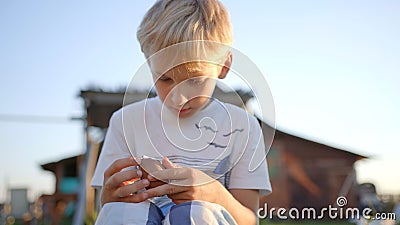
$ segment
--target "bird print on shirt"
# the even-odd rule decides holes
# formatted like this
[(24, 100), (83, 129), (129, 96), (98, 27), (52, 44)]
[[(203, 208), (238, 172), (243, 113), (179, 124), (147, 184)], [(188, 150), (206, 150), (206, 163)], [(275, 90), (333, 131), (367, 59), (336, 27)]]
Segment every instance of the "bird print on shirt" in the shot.
[(242, 132), (245, 130), (243, 129), (236, 129), (231, 132), (227, 134), (222, 135), (225, 137), (226, 137), (231, 135), (237, 132)]
[(203, 128), (207, 131), (208, 130), (214, 133), (217, 133), (218, 131), (213, 129), (211, 126), (205, 126), (207, 125), (201, 126), (199, 126), (196, 122), (195, 127), (200, 130)]

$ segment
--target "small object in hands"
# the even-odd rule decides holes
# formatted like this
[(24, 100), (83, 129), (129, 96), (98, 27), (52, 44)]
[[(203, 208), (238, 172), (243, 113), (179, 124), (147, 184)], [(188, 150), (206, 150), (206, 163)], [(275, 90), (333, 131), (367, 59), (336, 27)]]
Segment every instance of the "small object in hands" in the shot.
[[(148, 174), (150, 174), (156, 171), (162, 170), (165, 169), (165, 168), (159, 160), (145, 156), (143, 156), (140, 161), (140, 166), (142, 170), (142, 179), (145, 178), (147, 178)], [(151, 181), (149, 185), (146, 189), (148, 189), (160, 186), (161, 185), (165, 184), (166, 183), (160, 180), (155, 180), (157, 181)]]
[[(138, 180), (140, 179), (138, 178), (133, 178), (133, 179), (126, 181), (123, 182), (123, 185), (129, 185), (134, 183)], [(120, 171), (124, 171), (135, 170), (135, 171), (139, 169), (138, 166), (132, 166), (125, 168)]]

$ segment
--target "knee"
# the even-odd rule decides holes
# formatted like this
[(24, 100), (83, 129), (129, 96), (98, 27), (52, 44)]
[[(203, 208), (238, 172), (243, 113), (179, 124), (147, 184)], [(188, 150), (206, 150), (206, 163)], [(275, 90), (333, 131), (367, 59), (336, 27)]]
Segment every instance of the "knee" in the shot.
[(166, 225), (191, 225), (192, 223), (197, 224), (235, 224), (233, 219), (226, 210), (222, 206), (215, 204), (207, 202), (201, 201), (192, 201), (180, 204), (171, 207), (170, 211), (166, 217)]
[(130, 203), (114, 202), (105, 204), (101, 210), (96, 221), (96, 225), (104, 225), (127, 224), (161, 224), (163, 217), (160, 209), (151, 202), (146, 201), (139, 203)]

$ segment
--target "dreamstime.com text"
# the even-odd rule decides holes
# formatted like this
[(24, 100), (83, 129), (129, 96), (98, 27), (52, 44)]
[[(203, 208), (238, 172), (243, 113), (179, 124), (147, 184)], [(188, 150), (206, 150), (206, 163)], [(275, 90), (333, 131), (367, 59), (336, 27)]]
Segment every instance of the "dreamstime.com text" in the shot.
[(347, 200), (344, 196), (337, 197), (336, 206), (328, 205), (328, 207), (321, 208), (320, 210), (310, 207), (300, 209), (296, 208), (288, 208), (290, 209), (282, 208), (268, 208), (268, 204), (266, 202), (263, 208), (258, 209), (257, 216), (261, 219), (272, 219), (277, 218), (283, 220), (289, 219), (294, 220), (300, 219), (301, 220), (319, 220), (328, 218), (333, 219), (358, 219), (363, 218), (369, 220), (395, 220), (396, 218), (395, 213), (383, 213), (375, 212), (370, 208), (358, 209), (353, 207), (344, 208), (347, 204)]

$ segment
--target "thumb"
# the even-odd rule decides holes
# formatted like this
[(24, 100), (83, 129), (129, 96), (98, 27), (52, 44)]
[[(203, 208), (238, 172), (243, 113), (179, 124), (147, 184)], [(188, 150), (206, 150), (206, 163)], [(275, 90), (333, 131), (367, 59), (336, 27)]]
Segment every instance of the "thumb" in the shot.
[(179, 168), (179, 166), (171, 162), (167, 157), (163, 157), (162, 162), (163, 166), (167, 169), (174, 168)]

